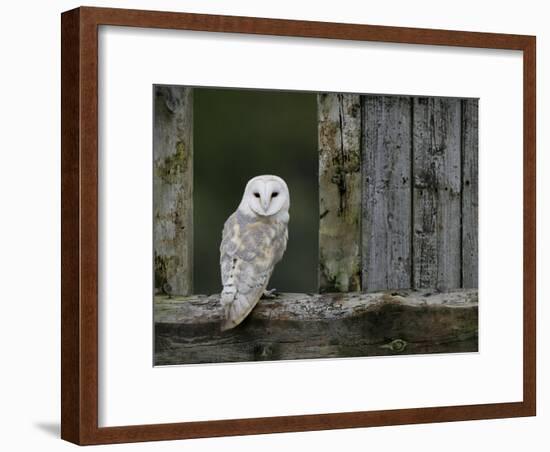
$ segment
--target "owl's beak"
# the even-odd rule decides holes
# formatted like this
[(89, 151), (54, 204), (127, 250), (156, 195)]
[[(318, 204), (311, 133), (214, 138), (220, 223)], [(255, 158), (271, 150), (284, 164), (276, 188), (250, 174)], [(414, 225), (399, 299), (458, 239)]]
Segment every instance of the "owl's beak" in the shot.
[(269, 199), (266, 198), (268, 197), (262, 197), (261, 202), (262, 206), (265, 212), (266, 210), (267, 212), (269, 205)]

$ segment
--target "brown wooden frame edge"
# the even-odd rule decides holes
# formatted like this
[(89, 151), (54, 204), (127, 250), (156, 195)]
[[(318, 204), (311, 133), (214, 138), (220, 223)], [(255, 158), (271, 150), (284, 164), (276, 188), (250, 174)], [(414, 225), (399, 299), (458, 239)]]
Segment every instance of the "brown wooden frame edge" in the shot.
[[(81, 445), (302, 431), (531, 416), (536, 414), (536, 196), (535, 188), (536, 110), (536, 38), (531, 36), (363, 25), (133, 10), (83, 7), (62, 13), (62, 63), (61, 194), (62, 198), (61, 353), (61, 438)], [(111, 427), (98, 427), (98, 328), (97, 295), (98, 257), (98, 181), (97, 177), (98, 129), (98, 25), (108, 25), (304, 37), (518, 50), (523, 51), (524, 73), (524, 210), (523, 391), (523, 402), (326, 414)]]

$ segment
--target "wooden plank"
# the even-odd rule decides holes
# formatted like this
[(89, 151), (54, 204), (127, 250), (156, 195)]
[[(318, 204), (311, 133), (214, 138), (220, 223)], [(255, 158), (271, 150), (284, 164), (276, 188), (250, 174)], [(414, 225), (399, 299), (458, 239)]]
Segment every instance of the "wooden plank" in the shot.
[(463, 99), (462, 104), (462, 287), (469, 288), (478, 288), (478, 283), (478, 99)]
[(412, 219), (411, 204), (411, 97), (385, 96), (363, 96), (363, 117), (363, 181), (362, 194), (363, 198), (362, 225), (362, 273), (363, 290), (371, 291), (412, 287), (411, 274), (411, 223)]
[(326, 93), (318, 95), (319, 185), (320, 219), (319, 230), (319, 292), (344, 292), (360, 290), (361, 267), (360, 248), (361, 184), (361, 107), (359, 95)]
[(421, 97), (413, 99), (413, 176), (414, 180), (413, 195), (413, 280), (415, 288), (434, 287), (441, 289), (461, 287), (461, 103), (461, 99)]
[(223, 314), (218, 295), (181, 298), (156, 297), (154, 305), (155, 319), (155, 365), (317, 358), (388, 355), (399, 354), (469, 352), (477, 351), (477, 290), (458, 290), (449, 292), (401, 290), (393, 292), (333, 294), (280, 294), (277, 298), (261, 300), (246, 320), (233, 330), (219, 331)]
[(192, 89), (183, 87), (169, 86), (154, 86), (154, 132), (153, 136), (154, 162), (154, 173), (153, 177), (154, 197), (153, 216), (155, 293), (187, 295), (192, 293), (193, 233), (193, 116)]

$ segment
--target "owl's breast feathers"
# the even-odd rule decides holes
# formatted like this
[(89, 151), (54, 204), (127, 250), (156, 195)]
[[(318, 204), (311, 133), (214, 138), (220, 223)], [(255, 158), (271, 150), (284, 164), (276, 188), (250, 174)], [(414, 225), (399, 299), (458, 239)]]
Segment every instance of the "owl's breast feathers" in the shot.
[(220, 259), (223, 290), (221, 294), (221, 302), (225, 310), (225, 321), (221, 329), (232, 328), (240, 323), (250, 312), (259, 300), (266, 288), (275, 265), (282, 257), (286, 248), (288, 237), (288, 217), (249, 217), (238, 210), (229, 217), (224, 226), (222, 241), (220, 248)]

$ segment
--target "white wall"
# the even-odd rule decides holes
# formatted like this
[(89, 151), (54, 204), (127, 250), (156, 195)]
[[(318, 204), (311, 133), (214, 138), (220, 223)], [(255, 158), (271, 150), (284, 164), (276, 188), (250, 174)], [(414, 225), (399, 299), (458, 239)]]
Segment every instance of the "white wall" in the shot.
[[(60, 121), (60, 12), (80, 5), (67, 0), (58, 2), (24, 1), (3, 4), (1, 36), (0, 95), (0, 173), (2, 217), (0, 239), (0, 301), (3, 307), (0, 334), (3, 372), (0, 385), (1, 446), (3, 450), (67, 450), (72, 446), (58, 439), (59, 409), (60, 247), (60, 141), (59, 137)], [(223, 2), (192, 0), (136, 0), (101, 2), (89, 0), (88, 5), (333, 21), (528, 34), (538, 35), (538, 219), (539, 241), (538, 263), (539, 371), (539, 414), (537, 418), (471, 422), (227, 438), (114, 446), (119, 450), (181, 450), (206, 451), (223, 449), (244, 451), (292, 449), (303, 450), (364, 450), (368, 448), (387, 450), (457, 451), (486, 449), (505, 451), (547, 451), (550, 446), (550, 395), (548, 389), (550, 358), (545, 345), (550, 343), (550, 329), (542, 327), (550, 322), (550, 310), (544, 302), (550, 295), (550, 278), (546, 277), (550, 255), (550, 240), (542, 233), (550, 227), (550, 178), (543, 179), (543, 170), (549, 171), (550, 156), (542, 151), (549, 148), (550, 132), (543, 126), (550, 121), (549, 90), (544, 78), (550, 79), (550, 14), (543, 9), (546, 2), (526, 0), (521, 2), (465, 0), (458, 2), (425, 1), (367, 2), (341, 0), (337, 2), (282, 0), (265, 2), (229, 0)]]

